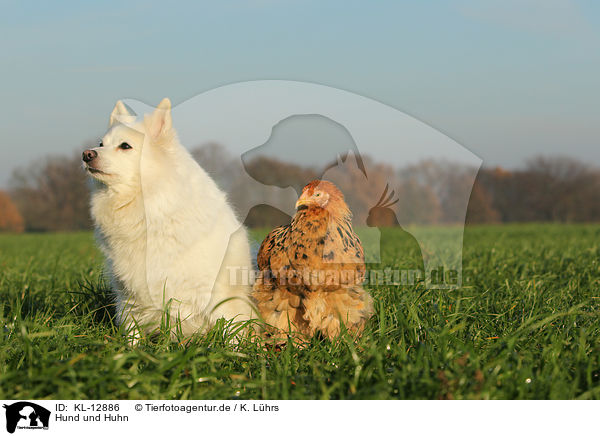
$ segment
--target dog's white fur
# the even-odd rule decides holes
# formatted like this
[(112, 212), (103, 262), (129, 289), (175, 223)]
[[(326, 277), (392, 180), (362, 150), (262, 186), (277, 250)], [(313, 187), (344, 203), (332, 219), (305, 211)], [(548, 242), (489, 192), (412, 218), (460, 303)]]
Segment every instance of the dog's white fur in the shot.
[[(105, 255), (117, 304), (117, 321), (138, 337), (144, 331), (150, 331), (158, 327), (167, 307), (172, 320), (181, 319), (181, 331), (186, 336), (210, 327), (219, 318), (246, 320), (252, 316), (252, 310), (247, 298), (250, 288), (237, 278), (237, 284), (231, 281), (231, 271), (250, 271), (252, 267), (247, 233), (237, 219), (224, 194), (179, 142), (172, 125), (170, 100), (164, 99), (153, 113), (138, 121), (119, 100), (110, 117), (109, 129), (102, 139), (102, 147), (93, 148), (98, 154), (94, 161), (84, 165), (96, 181), (91, 200), (91, 213), (96, 225), (99, 244)], [(119, 148), (122, 143), (130, 144), (131, 149)], [(141, 333), (135, 326), (144, 327)]]

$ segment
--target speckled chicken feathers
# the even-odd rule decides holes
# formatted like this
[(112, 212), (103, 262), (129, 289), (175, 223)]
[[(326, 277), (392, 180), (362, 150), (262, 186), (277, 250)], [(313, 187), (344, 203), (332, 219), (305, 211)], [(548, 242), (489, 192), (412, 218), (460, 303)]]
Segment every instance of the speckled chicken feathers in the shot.
[(267, 323), (282, 331), (291, 330), (310, 336), (320, 332), (329, 338), (338, 335), (343, 322), (349, 330), (359, 333), (372, 313), (372, 301), (370, 295), (361, 286), (365, 276), (364, 254), (361, 242), (352, 229), (351, 216), (341, 194), (333, 184), (322, 185), (327, 182), (319, 182), (320, 186), (339, 195), (337, 209), (333, 203), (331, 208), (309, 207), (299, 209), (290, 225), (279, 227), (270, 232), (261, 245), (257, 258), (260, 274), (255, 284), (253, 294), (261, 314)]

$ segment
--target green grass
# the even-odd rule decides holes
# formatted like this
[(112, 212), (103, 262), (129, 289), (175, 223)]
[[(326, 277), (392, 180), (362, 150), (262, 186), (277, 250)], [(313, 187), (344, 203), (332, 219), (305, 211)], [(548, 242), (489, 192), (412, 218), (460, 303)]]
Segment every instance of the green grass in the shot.
[[(0, 398), (73, 399), (228, 399), (387, 398), (410, 399), (541, 399), (600, 398), (600, 225), (512, 225), (472, 227), (466, 229), (464, 248), (464, 286), (456, 291), (428, 290), (421, 285), (398, 288), (381, 286), (370, 289), (376, 303), (376, 314), (357, 344), (345, 336), (334, 342), (315, 340), (306, 348), (285, 347), (282, 351), (266, 350), (259, 344), (244, 340), (237, 346), (225, 345), (221, 324), (204, 336), (195, 338), (186, 346), (169, 341), (166, 334), (131, 348), (112, 321), (107, 287), (101, 280), (102, 258), (94, 246), (92, 234), (0, 235)], [(385, 234), (385, 264), (410, 267), (413, 245), (390, 229)]]

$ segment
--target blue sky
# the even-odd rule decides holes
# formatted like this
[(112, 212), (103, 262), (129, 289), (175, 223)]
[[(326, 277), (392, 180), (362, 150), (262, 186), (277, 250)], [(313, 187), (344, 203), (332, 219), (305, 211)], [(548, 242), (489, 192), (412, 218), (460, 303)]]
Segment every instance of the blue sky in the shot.
[(0, 65), (3, 103), (0, 107), (0, 186), (5, 186), (11, 169), (47, 154), (69, 153), (103, 134), (108, 116), (117, 98), (134, 98), (154, 105), (168, 95), (175, 105), (217, 86), (255, 79), (289, 79), (329, 85), (369, 97), (408, 113), (442, 131), (481, 157), (486, 165), (520, 166), (530, 156), (542, 153), (565, 154), (600, 166), (600, 83), (600, 3), (592, 1), (548, 0), (506, 0), (438, 2), (391, 2), (238, 0), (208, 3), (168, 5), (164, 2), (64, 2), (60, 3), (2, 2), (0, 8)]

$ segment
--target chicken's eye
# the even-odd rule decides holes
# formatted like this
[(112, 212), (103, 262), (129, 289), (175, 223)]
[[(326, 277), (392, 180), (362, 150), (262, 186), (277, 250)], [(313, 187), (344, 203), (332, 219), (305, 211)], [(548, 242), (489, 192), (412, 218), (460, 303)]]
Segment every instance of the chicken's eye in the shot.
[(128, 144), (124, 142), (119, 145), (119, 148), (123, 150), (131, 149), (132, 147)]
[(316, 192), (315, 197), (319, 197), (321, 194), (322, 193), (317, 193)]

